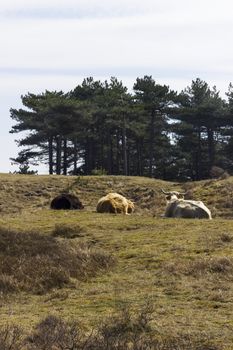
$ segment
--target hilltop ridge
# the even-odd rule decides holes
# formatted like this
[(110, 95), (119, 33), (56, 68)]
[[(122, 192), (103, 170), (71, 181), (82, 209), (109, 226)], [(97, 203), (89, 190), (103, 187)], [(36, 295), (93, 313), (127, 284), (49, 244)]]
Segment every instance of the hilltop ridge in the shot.
[(67, 192), (75, 194), (79, 197), (85, 206), (85, 210), (95, 210), (96, 204), (99, 198), (109, 192), (119, 192), (135, 202), (136, 210), (136, 214), (141, 215), (143, 214), (148, 215), (159, 216), (164, 212), (165, 204), (164, 197), (161, 192), (160, 188), (187, 191), (186, 199), (202, 200), (209, 207), (212, 212), (214, 217), (233, 218), (233, 177), (218, 180), (214, 179), (183, 183), (167, 182), (162, 180), (143, 177), (107, 176), (67, 176), (45, 175), (0, 174), (0, 193), (1, 197), (0, 206), (0, 212), (3, 214), (9, 214), (27, 210), (35, 210), (49, 208), (51, 200), (58, 194)]

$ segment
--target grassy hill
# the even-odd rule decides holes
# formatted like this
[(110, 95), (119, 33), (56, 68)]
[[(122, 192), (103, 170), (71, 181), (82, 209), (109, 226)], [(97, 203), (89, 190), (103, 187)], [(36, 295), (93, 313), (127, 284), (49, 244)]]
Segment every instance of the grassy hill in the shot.
[(204, 201), (212, 211), (213, 217), (218, 217), (229, 218), (233, 217), (233, 200), (232, 196), (233, 190), (233, 176), (223, 180), (210, 180), (186, 183), (181, 184), (140, 177), (106, 176), (91, 176), (87, 177), (61, 176), (36, 176), (5, 174), (0, 174), (0, 192), (1, 196), (0, 207), (1, 214), (11, 214), (30, 210), (48, 209), (51, 201), (54, 196), (63, 192), (73, 193), (79, 196), (83, 202), (87, 211), (91, 211), (95, 210), (97, 201), (102, 195), (111, 191), (119, 192), (135, 201), (136, 205), (136, 213), (141, 215), (150, 214), (158, 216), (163, 214), (165, 206), (164, 197), (160, 188), (187, 191), (187, 198), (192, 199), (199, 199)]
[[(159, 349), (167, 350), (172, 349), (233, 349), (233, 201), (232, 197), (233, 177), (222, 180), (211, 180), (184, 184), (170, 183), (159, 180), (136, 177), (99, 176), (85, 177), (44, 176), (8, 175), (3, 173), (0, 177), (0, 263), (0, 308), (1, 312), (0, 325), (19, 325), (27, 333), (33, 332), (38, 324), (50, 314), (65, 321), (79, 320), (87, 333), (91, 329), (96, 329), (110, 316), (109, 324), (117, 323), (114, 317), (122, 309), (127, 310), (120, 322), (130, 324), (130, 334), (137, 318), (138, 333), (155, 335), (161, 342)], [(213, 213), (213, 221), (201, 220), (165, 219), (161, 217), (164, 212), (165, 202), (160, 188), (187, 191), (187, 198), (203, 200)], [(96, 213), (95, 209), (98, 198), (111, 191), (116, 191), (135, 201), (136, 211), (130, 216)], [(64, 192), (76, 193), (86, 208), (80, 211), (56, 211), (49, 208), (51, 200), (58, 194)], [(149, 318), (150, 327), (146, 330), (142, 315)], [(149, 310), (143, 315), (144, 305), (150, 305)]]

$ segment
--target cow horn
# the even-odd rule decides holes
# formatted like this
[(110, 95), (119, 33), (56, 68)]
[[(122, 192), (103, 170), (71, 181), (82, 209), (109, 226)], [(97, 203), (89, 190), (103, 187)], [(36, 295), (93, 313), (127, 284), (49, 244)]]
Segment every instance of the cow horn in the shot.
[(164, 195), (169, 195), (170, 193), (171, 192), (167, 192), (162, 189), (161, 188), (162, 193), (166, 194)]

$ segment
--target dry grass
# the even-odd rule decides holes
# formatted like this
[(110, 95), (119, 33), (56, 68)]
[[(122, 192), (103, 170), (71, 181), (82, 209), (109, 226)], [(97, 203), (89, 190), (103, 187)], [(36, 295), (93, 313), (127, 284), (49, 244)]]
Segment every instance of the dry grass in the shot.
[(233, 202), (232, 198), (233, 186), (233, 177), (222, 178), (181, 184), (146, 178), (138, 177), (108, 176), (89, 176), (85, 177), (69, 176), (37, 176), (13, 174), (7, 175), (2, 174), (0, 188), (1, 197), (0, 212), (3, 214), (19, 213), (26, 210), (50, 208), (51, 200), (56, 196), (62, 193), (69, 193), (79, 197), (84, 205), (86, 211), (95, 211), (98, 199), (109, 192), (116, 192), (121, 194), (135, 202), (136, 211), (135, 215), (153, 215), (157, 217), (161, 216), (164, 212), (165, 202), (164, 197), (161, 192), (161, 188), (187, 191), (186, 199), (202, 200), (211, 210), (214, 217), (218, 217), (233, 218)]
[(13, 325), (13, 326), (6, 325), (0, 329), (0, 349), (3, 350), (18, 350), (22, 349), (23, 350), (24, 336), (23, 330), (17, 326)]
[[(112, 341), (116, 349), (118, 345), (130, 340), (136, 349), (172, 349), (232, 349), (233, 339), (232, 327), (233, 321), (233, 227), (231, 218), (233, 217), (231, 192), (233, 188), (233, 178), (203, 181), (198, 183), (178, 184), (143, 178), (98, 176), (88, 177), (77, 177), (2, 175), (0, 189), (2, 197), (0, 223), (2, 228), (0, 238), (0, 307), (1, 313), (0, 326), (8, 324), (21, 325), (28, 335), (35, 336), (39, 331), (38, 325), (52, 315), (69, 330), (72, 322), (78, 323), (78, 331), (83, 341), (92, 330), (97, 340), (102, 344), (104, 331), (111, 336), (108, 341)], [(172, 219), (161, 219), (166, 204), (160, 188), (180, 190), (187, 188), (193, 199), (202, 199), (214, 213), (212, 221)], [(95, 212), (97, 200), (107, 192), (117, 192), (135, 201), (136, 212), (129, 216), (105, 214), (101, 215)], [(84, 211), (54, 211), (49, 209), (51, 198), (62, 192), (74, 193), (81, 199), (85, 207)], [(155, 305), (155, 311), (150, 315), (149, 332), (142, 331), (140, 341), (135, 334), (141, 309), (148, 295)], [(122, 305), (130, 308), (128, 315), (129, 324), (125, 320), (126, 314), (115, 314), (115, 309)], [(113, 266), (112, 255), (118, 263)], [(137, 342), (133, 343), (134, 336)]]
[(132, 313), (128, 308), (124, 308), (119, 312), (103, 319), (97, 327), (88, 332), (80, 321), (66, 321), (58, 317), (52, 315), (48, 316), (43, 320), (37, 324), (31, 334), (24, 335), (22, 330), (15, 326), (5, 327), (0, 331), (0, 340), (1, 350), (66, 350), (150, 350), (224, 350), (212, 337), (211, 331), (207, 334), (203, 332), (196, 333), (191, 331), (181, 334), (151, 326), (153, 310), (150, 304), (146, 304), (143, 308), (136, 313)]
[(52, 231), (52, 235), (55, 237), (61, 237), (71, 239), (85, 236), (86, 232), (86, 230), (85, 228), (78, 225), (73, 226), (65, 224), (56, 224), (54, 230)]
[(80, 280), (84, 280), (91, 276), (95, 276), (100, 271), (106, 270), (113, 266), (115, 261), (113, 257), (105, 252), (89, 248), (83, 244), (75, 244), (69, 245), (64, 241), (58, 241), (53, 237), (40, 234), (36, 232), (28, 232), (20, 233), (2, 228), (0, 231), (0, 255), (1, 259), (0, 270), (0, 289), (1, 293), (10, 293), (18, 290), (22, 290), (39, 294), (47, 292), (53, 288), (62, 288), (63, 286), (71, 284), (71, 277)]
[[(95, 211), (98, 199), (110, 192), (117, 192), (136, 202), (136, 212), (140, 214), (145, 212), (157, 215), (161, 209), (161, 187), (166, 187), (166, 182), (159, 180), (154, 180), (146, 178), (111, 176), (113, 177), (103, 176), (91, 176), (87, 177), (65, 176), (30, 176), (17, 174), (15, 175), (1, 175), (1, 179), (0, 190), (2, 198), (0, 207), (0, 211), (5, 214), (10, 213), (18, 213), (33, 208), (37, 210), (50, 207), (51, 202), (54, 197), (62, 193), (69, 193), (79, 197), (83, 204), (86, 210)], [(180, 186), (174, 183), (174, 186)]]
[(183, 274), (183, 275), (192, 276), (196, 278), (205, 276), (206, 278), (210, 274), (216, 274), (221, 275), (222, 278), (226, 277), (227, 278), (233, 278), (233, 259), (226, 257), (201, 257), (190, 261), (186, 261), (182, 259), (173, 261), (169, 263), (165, 263), (164, 270), (174, 275)]

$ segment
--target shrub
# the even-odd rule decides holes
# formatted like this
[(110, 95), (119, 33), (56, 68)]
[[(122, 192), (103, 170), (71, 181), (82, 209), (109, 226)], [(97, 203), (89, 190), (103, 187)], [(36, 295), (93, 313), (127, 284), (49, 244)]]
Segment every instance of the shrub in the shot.
[(84, 333), (81, 327), (78, 323), (74, 322), (65, 322), (60, 318), (50, 315), (37, 325), (35, 331), (27, 339), (27, 349), (30, 350), (40, 350), (38, 349), (49, 350), (54, 349), (59, 350), (68, 349), (66, 350), (79, 349), (84, 349), (83, 347), (79, 347), (79, 345), (84, 344)]
[(216, 344), (213, 335), (202, 332), (195, 332), (190, 330), (182, 333), (176, 332), (173, 324), (171, 328), (163, 329), (156, 326), (156, 329), (152, 327), (151, 322), (153, 318), (154, 311), (152, 303), (147, 303), (140, 309), (134, 313), (127, 307), (122, 308), (117, 314), (113, 314), (104, 320), (100, 320), (100, 324), (96, 328), (89, 331), (78, 321), (67, 321), (55, 316), (50, 315), (36, 325), (34, 329), (26, 337), (21, 329), (15, 326), (8, 326), (0, 329), (0, 349), (3, 350), (100, 350), (197, 350), (221, 350), (222, 348)]
[(120, 350), (214, 350), (220, 350), (221, 348), (215, 344), (211, 336), (201, 332), (195, 333), (175, 333), (175, 331), (165, 331), (158, 328), (155, 330), (150, 325), (151, 317), (154, 310), (147, 306), (134, 314), (126, 307), (117, 314), (113, 315), (102, 321), (96, 329), (88, 333), (79, 322), (66, 321), (54, 316), (49, 316), (44, 320), (38, 324), (34, 332), (27, 338), (26, 347), (27, 350), (49, 350), (53, 349), (60, 350)]
[(181, 274), (189, 276), (198, 277), (209, 274), (217, 274), (221, 277), (233, 277), (233, 262), (230, 258), (224, 257), (213, 257), (211, 258), (199, 258), (189, 262), (185, 263), (178, 261), (166, 264), (164, 267), (164, 271), (169, 273), (173, 275), (177, 275)]
[(103, 168), (99, 168), (99, 169), (97, 168), (95, 169), (93, 169), (91, 173), (91, 175), (100, 176), (107, 175), (107, 171)]
[(89, 277), (95, 276), (98, 273), (108, 269), (115, 264), (115, 259), (109, 254), (105, 252), (89, 248), (86, 244), (70, 243), (63, 241), (58, 241), (55, 237), (43, 235), (35, 232), (21, 233), (4, 229), (0, 229), (0, 250), (1, 254), (0, 275), (0, 292), (5, 293), (13, 292), (19, 289), (39, 294), (44, 293), (53, 288), (60, 288), (67, 284), (71, 283), (71, 278), (75, 278), (79, 280), (85, 280)]
[(225, 243), (227, 243), (232, 242), (233, 238), (232, 234), (225, 232), (220, 235), (220, 240)]
[(0, 349), (3, 350), (18, 350), (23, 349), (23, 333), (22, 329), (17, 326), (13, 325), (10, 326), (8, 325), (3, 327), (0, 330)]
[(226, 172), (223, 168), (216, 166), (212, 166), (211, 170), (210, 171), (210, 176), (213, 178), (221, 179), (225, 179), (229, 178), (230, 175), (229, 175), (227, 171)]
[(196, 276), (209, 273), (214, 274), (212, 273), (217, 273), (223, 275), (232, 275), (233, 273), (233, 265), (231, 260), (225, 257), (212, 257), (214, 258), (210, 258), (196, 259), (195, 261), (191, 262), (186, 266), (185, 271), (186, 274)]
[(14, 277), (3, 273), (3, 274), (0, 275), (0, 289), (1, 293), (5, 294), (6, 293), (11, 293), (17, 291), (19, 288), (17, 280)]

